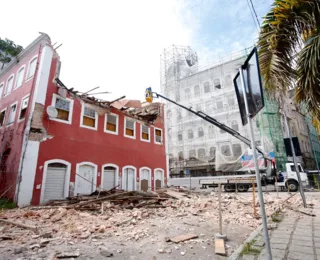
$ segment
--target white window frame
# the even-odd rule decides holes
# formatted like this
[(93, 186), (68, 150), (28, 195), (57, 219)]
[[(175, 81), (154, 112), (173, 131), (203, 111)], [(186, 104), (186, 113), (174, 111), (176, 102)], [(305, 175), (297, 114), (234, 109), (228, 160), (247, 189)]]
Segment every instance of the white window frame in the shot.
[(23, 102), (23, 100), (27, 98), (28, 98), (28, 106), (29, 108), (30, 97), (30, 93), (26, 95), (27, 96), (22, 97), (20, 104), (19, 114), (18, 119), (18, 120), (16, 121), (21, 122), (25, 120), (25, 118), (21, 119), (20, 118), (22, 108), (21, 110)]
[(62, 123), (68, 124), (72, 124), (72, 118), (73, 110), (74, 100), (73, 100), (69, 98), (64, 98), (56, 94), (53, 94), (52, 99), (52, 103), (50, 104), (54, 107), (55, 107), (56, 99), (60, 99), (69, 101), (70, 102), (69, 111), (69, 116), (68, 121), (59, 119), (57, 118), (53, 118), (49, 117), (50, 120), (56, 121)]
[(28, 77), (30, 69), (30, 65), (31, 63), (34, 59), (38, 59), (38, 55), (34, 55), (36, 56), (33, 56), (30, 60), (28, 64), (28, 67), (26, 75), (25, 82), (26, 82), (32, 79), (34, 76), (36, 72), (36, 68), (35, 71), (35, 72), (32, 76)]
[[(124, 117), (124, 137), (132, 139), (136, 139), (136, 121), (133, 119), (128, 117)], [(126, 134), (126, 121), (127, 119), (130, 120), (134, 121), (134, 135), (132, 136)]]
[[(17, 101), (13, 103), (9, 106), (9, 112), (8, 119), (6, 127), (8, 127), (14, 124), (16, 120), (17, 111), (18, 107), (18, 101)], [(9, 123), (9, 122), (11, 115), (11, 108), (15, 105), (16, 105), (16, 109), (14, 118), (13, 122)]]
[(98, 126), (98, 114), (95, 110), (90, 107), (87, 107), (90, 109), (95, 111), (95, 126), (93, 127), (88, 126), (84, 125), (83, 124), (83, 120), (84, 112), (86, 104), (82, 104), (81, 109), (80, 127), (89, 129), (93, 130), (97, 130)]
[[(119, 115), (114, 113), (109, 113), (111, 114), (105, 114), (104, 128), (104, 132), (107, 133), (117, 135), (119, 134)], [(115, 132), (108, 130), (107, 129), (107, 116), (110, 115), (116, 116), (116, 132)]]
[[(6, 112), (5, 112), (4, 121), (3, 120), (3, 125), (1, 126), (0, 127), (1, 129), (4, 125), (5, 126), (6, 118), (7, 117)], [(7, 110), (7, 107), (6, 107), (0, 111), (0, 113), (4, 112), (5, 111)]]
[[(160, 145), (162, 145), (164, 140), (162, 139), (164, 139), (163, 134), (163, 130), (160, 128), (154, 127), (154, 143)], [(157, 142), (156, 139), (156, 130), (160, 130), (161, 132), (161, 142)]]
[[(14, 86), (15, 75), (13, 74), (11, 74), (8, 78), (6, 82), (4, 94), (4, 97), (8, 96), (9, 94), (12, 93)], [(10, 92), (10, 93), (5, 93), (8, 91), (7, 90), (9, 78), (10, 80), (12, 77), (12, 88)]]
[[(159, 145), (163, 144), (163, 130), (161, 128), (155, 127), (153, 132), (154, 138), (154, 142), (155, 144), (159, 144)], [(156, 134), (156, 130), (160, 130), (161, 132), (161, 142), (157, 142)]]
[(121, 189), (124, 189), (125, 185), (126, 187), (125, 182), (124, 173), (126, 169), (130, 168), (134, 170), (134, 189), (136, 192), (137, 188), (137, 168), (135, 166), (129, 165), (127, 165), (122, 168), (122, 172), (121, 177), (122, 175), (121, 185)]
[(163, 169), (161, 168), (155, 168), (154, 171), (154, 175), (153, 179), (154, 185), (154, 191), (156, 191), (156, 172), (158, 171), (162, 172), (161, 187), (161, 188), (164, 187), (165, 180), (166, 176), (165, 178), (165, 173)]
[(98, 169), (98, 168), (97, 164), (93, 164), (95, 163), (84, 161), (86, 162), (77, 163), (76, 165), (76, 169), (74, 191), (74, 195), (77, 195), (78, 187), (77, 189), (78, 185), (79, 179), (83, 179), (78, 175), (79, 173), (80, 167), (84, 165), (88, 165), (93, 167), (94, 168), (93, 179), (93, 193), (97, 188), (97, 179), (98, 173), (97, 175)]
[(66, 165), (67, 169), (66, 170), (65, 182), (64, 189), (64, 196), (65, 198), (69, 196), (70, 175), (71, 171), (71, 163), (68, 162), (60, 159), (53, 159), (45, 162), (44, 165), (43, 175), (41, 189), (40, 200), (40, 204), (42, 204), (43, 203), (45, 186), (47, 174), (47, 172), (49, 164), (54, 163), (60, 163)]
[(142, 138), (142, 132), (143, 134), (142, 129), (142, 128), (144, 124), (142, 123), (140, 123), (140, 139), (141, 141), (150, 143), (151, 141), (151, 135), (150, 126), (146, 126), (148, 127), (148, 134), (149, 138), (150, 139), (146, 140)]
[(23, 75), (22, 79), (22, 83), (20, 87), (19, 85), (17, 88), (18, 78), (19, 74), (22, 69), (24, 69), (24, 73), (25, 73), (26, 64), (25, 66), (25, 64), (21, 66), (17, 72), (16, 75), (15, 83), (13, 87), (13, 91), (19, 88), (23, 85), (24, 81), (25, 75)]
[(1, 82), (0, 85), (1, 88), (2, 86), (2, 91), (0, 91), (0, 100), (2, 97), (2, 95), (4, 92), (5, 85), (4, 82)]
[(148, 170), (149, 172), (148, 188), (147, 192), (148, 191), (154, 190), (152, 188), (152, 172), (151, 168), (147, 167), (141, 167), (139, 170), (139, 188), (141, 192), (141, 176), (142, 170)]

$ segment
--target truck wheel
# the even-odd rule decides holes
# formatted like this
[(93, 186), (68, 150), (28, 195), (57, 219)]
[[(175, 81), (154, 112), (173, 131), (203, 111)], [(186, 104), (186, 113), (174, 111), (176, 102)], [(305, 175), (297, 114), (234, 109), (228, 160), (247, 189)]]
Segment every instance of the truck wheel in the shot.
[(288, 182), (287, 180), (286, 187), (289, 191), (295, 192), (298, 191), (298, 186), (299, 188), (298, 182), (293, 180), (289, 180)]
[(239, 192), (245, 192), (247, 187), (245, 187), (247, 186), (243, 184), (239, 184), (237, 188)]
[(233, 190), (231, 185), (229, 184), (225, 184), (224, 186), (224, 190), (227, 192), (231, 192)]

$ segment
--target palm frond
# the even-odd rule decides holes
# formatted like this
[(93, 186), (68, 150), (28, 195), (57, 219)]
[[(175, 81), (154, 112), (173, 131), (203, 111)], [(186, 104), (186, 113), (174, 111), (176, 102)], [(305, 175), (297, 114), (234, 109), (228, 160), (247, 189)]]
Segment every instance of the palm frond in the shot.
[(320, 33), (310, 38), (309, 38), (304, 47), (299, 54), (297, 71), (298, 75), (296, 83), (296, 100), (299, 102), (304, 102), (306, 105), (308, 110), (312, 112), (320, 118), (320, 61)]
[(304, 38), (302, 37), (308, 35), (317, 30), (317, 25), (315, 17), (315, 13), (319, 12), (319, 0), (275, 0), (275, 1), (271, 10), (265, 17), (261, 30), (258, 43), (259, 47), (260, 68), (265, 88), (271, 90), (278, 90), (282, 91), (291, 86), (297, 75), (295, 68), (297, 62), (296, 55), (303, 44)]

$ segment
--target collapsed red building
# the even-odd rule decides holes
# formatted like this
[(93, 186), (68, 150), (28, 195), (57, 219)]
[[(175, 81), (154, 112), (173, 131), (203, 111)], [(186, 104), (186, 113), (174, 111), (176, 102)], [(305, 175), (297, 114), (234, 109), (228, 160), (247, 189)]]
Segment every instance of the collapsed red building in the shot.
[(77, 91), (64, 85), (59, 78), (59, 74), (61, 65), (59, 56), (51, 43), (49, 36), (45, 34), (41, 35), (0, 71), (0, 132), (1, 136), (0, 155), (1, 162), (0, 169), (0, 194), (15, 200), (20, 207), (32, 204), (37, 205), (53, 199), (61, 199), (79, 194), (90, 194), (98, 189), (108, 190), (115, 187), (126, 190), (152, 190), (164, 186), (167, 180), (167, 168), (164, 127), (163, 104), (159, 103), (148, 104), (135, 101), (120, 99), (108, 102)]

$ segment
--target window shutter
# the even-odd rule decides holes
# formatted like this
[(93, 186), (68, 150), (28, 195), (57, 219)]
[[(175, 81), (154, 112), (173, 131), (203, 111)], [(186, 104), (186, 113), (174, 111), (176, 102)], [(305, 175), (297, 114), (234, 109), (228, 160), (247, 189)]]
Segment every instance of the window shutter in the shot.
[(22, 104), (22, 108), (20, 109), (24, 109), (28, 107), (28, 104), (29, 98), (27, 98), (23, 100)]
[(149, 127), (144, 125), (142, 125), (142, 132), (148, 134), (149, 132)]
[(157, 129), (155, 130), (156, 138), (156, 142), (161, 143), (162, 141), (162, 134), (161, 130)]
[(134, 121), (127, 119), (126, 120), (126, 128), (131, 129), (129, 130), (134, 130)]
[(87, 107), (85, 107), (84, 110), (84, 116), (92, 118), (95, 118), (95, 110), (91, 109)]
[(107, 115), (107, 122), (111, 124), (116, 125), (117, 117), (113, 115)]
[(55, 106), (57, 109), (66, 110), (64, 111), (69, 111), (70, 102), (69, 101), (58, 98), (57, 97)]

